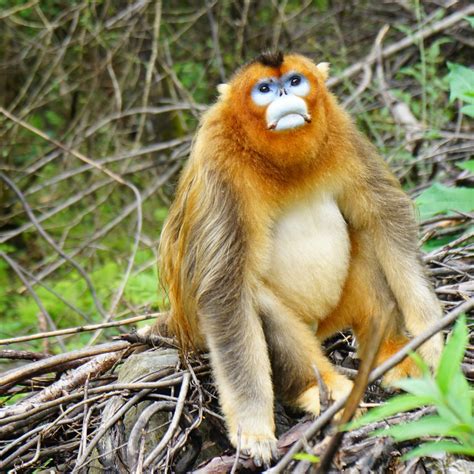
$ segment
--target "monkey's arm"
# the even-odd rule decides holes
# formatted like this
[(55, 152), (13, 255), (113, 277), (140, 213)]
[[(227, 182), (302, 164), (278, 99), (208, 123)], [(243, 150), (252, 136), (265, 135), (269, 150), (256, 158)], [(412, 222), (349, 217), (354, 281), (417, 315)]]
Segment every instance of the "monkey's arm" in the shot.
[(248, 227), (241, 217), (241, 204), (232, 188), (214, 171), (207, 168), (201, 163), (199, 167), (200, 171), (192, 170), (185, 176), (162, 236), (161, 254), (164, 280), (169, 290), (172, 312), (172, 327), (185, 344), (188, 339), (192, 343), (201, 338), (195, 331), (200, 332), (209, 350), (216, 383), (232, 443), (251, 454), (257, 461), (269, 462), (275, 446), (273, 412), (273, 393), (270, 363), (261, 322), (256, 310), (255, 295), (256, 284), (250, 267), (248, 243)]
[[(426, 277), (419, 257), (417, 231), (412, 202), (403, 191), (374, 148), (366, 139), (357, 133), (354, 138), (356, 157), (356, 161), (347, 180), (340, 203), (342, 211), (351, 226), (357, 231), (368, 232), (378, 260), (403, 315), (406, 328), (414, 337), (435, 322), (442, 314), (440, 305)], [(442, 347), (442, 338), (438, 334), (419, 349), (423, 357), (434, 369), (437, 365)]]

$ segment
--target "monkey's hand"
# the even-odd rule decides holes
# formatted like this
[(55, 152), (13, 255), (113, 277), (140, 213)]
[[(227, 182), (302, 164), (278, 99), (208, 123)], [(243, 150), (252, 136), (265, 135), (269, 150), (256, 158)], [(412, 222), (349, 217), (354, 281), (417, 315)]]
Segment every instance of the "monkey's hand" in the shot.
[(153, 324), (145, 326), (137, 330), (137, 334), (143, 337), (151, 336), (156, 335), (154, 336), (172, 337), (169, 327), (169, 320), (170, 316), (168, 312), (163, 312), (165, 313), (158, 314)]
[(264, 433), (253, 433), (243, 430), (241, 433), (231, 434), (230, 438), (232, 443), (236, 448), (240, 447), (241, 454), (242, 453), (249, 456), (253, 459), (256, 466), (269, 466), (272, 458), (276, 458), (278, 453), (277, 451), (276, 438), (272, 432)]

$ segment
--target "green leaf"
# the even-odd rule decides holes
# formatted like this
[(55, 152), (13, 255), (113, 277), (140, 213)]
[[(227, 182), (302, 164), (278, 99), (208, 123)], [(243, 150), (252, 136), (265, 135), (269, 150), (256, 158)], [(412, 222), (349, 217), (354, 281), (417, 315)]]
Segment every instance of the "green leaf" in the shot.
[(380, 429), (371, 433), (371, 436), (389, 436), (398, 441), (403, 441), (426, 436), (447, 436), (452, 430), (454, 426), (453, 423), (437, 415), (426, 416), (418, 420), (407, 423), (401, 423), (385, 429)]
[(459, 64), (447, 62), (449, 71), (448, 78), (450, 89), (450, 101), (452, 102), (457, 98), (470, 104), (474, 104), (474, 70)]
[(474, 443), (474, 419), (470, 419), (467, 423), (462, 423), (455, 426), (450, 430), (447, 436), (452, 437), (458, 438), (458, 440), (462, 440), (470, 436)]
[(470, 456), (474, 456), (474, 446), (468, 446), (459, 444), (453, 441), (445, 440), (425, 443), (414, 449), (405, 454), (402, 458), (402, 460), (406, 460), (411, 459), (416, 457), (427, 456), (434, 454), (448, 452), (448, 453), (459, 454)]
[(293, 459), (301, 461), (308, 461), (312, 463), (316, 463), (319, 462), (320, 458), (314, 455), (307, 453), (296, 453), (293, 457)]
[(472, 404), (469, 389), (469, 385), (459, 366), (455, 371), (454, 375), (451, 380), (446, 397), (448, 406), (451, 407), (452, 411), (457, 414), (459, 419), (466, 423), (470, 422), (472, 415)]
[(466, 212), (471, 212), (474, 207), (474, 188), (458, 187), (448, 187), (438, 183), (435, 183), (420, 194), (415, 201), (419, 211), (421, 220), (425, 220), (438, 214), (445, 213), (455, 210)]
[(44, 128), (44, 122), (43, 117), (39, 114), (35, 114), (31, 116), (30, 116), (28, 120), (29, 123), (33, 126), (40, 129)]
[(458, 319), (442, 353), (441, 358), (436, 375), (436, 381), (442, 393), (447, 395), (453, 378), (453, 375), (458, 372), (466, 347), (468, 339), (468, 333), (466, 325), (466, 320), (464, 314), (458, 318)]
[(55, 127), (59, 127), (63, 125), (64, 123), (64, 119), (60, 115), (55, 112), (51, 110), (47, 110), (49, 111), (46, 111), (45, 116), (48, 121), (51, 125)]
[(443, 418), (455, 424), (460, 422), (459, 416), (445, 400), (440, 400), (440, 401), (436, 403), (436, 408), (439, 415)]
[(440, 237), (442, 238), (434, 238), (429, 240), (422, 245), (422, 248), (423, 252), (428, 253), (432, 251), (440, 248), (447, 244), (456, 238), (459, 237), (460, 233), (456, 233), (456, 234)]
[(394, 386), (414, 395), (419, 396), (426, 396), (433, 397), (433, 399), (437, 399), (439, 393), (438, 388), (435, 383), (433, 379), (426, 377), (421, 378), (412, 378), (402, 379), (397, 381), (393, 383)]
[(462, 162), (455, 164), (460, 168), (466, 170), (472, 173), (474, 173), (474, 160), (467, 160), (469, 161)]
[(469, 22), (470, 26), (474, 28), (474, 16), (468, 16), (464, 18), (465, 20)]
[(329, 1), (327, 0), (314, 0), (314, 3), (316, 7), (319, 11), (324, 13), (325, 12), (328, 10), (329, 5)]
[(344, 430), (352, 430), (373, 422), (382, 420), (393, 415), (427, 405), (433, 404), (433, 398), (429, 396), (417, 396), (410, 394), (401, 394), (390, 399), (382, 405), (372, 409), (364, 415), (343, 427)]
[(425, 50), (426, 60), (428, 62), (435, 63), (440, 61), (442, 57), (441, 54), (441, 49), (440, 47), (444, 44), (451, 43), (452, 41), (450, 38), (442, 37), (432, 43), (429, 48)]
[(474, 117), (474, 105), (472, 104), (470, 105), (466, 105), (461, 108), (461, 112), (466, 115), (470, 117)]

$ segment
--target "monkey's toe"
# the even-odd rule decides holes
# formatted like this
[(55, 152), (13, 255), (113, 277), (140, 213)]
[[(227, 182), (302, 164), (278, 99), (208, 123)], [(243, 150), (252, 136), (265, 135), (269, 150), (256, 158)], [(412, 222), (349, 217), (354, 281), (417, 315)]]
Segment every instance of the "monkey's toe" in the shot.
[(256, 466), (269, 466), (272, 459), (276, 457), (278, 452), (276, 442), (276, 438), (272, 436), (249, 434), (242, 433), (240, 441), (241, 452), (249, 456), (253, 459)]

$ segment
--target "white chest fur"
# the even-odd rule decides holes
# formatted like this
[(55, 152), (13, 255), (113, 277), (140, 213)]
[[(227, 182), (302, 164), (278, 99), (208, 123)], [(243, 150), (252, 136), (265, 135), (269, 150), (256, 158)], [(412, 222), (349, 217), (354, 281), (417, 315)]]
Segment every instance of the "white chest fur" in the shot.
[(274, 227), (269, 269), (265, 278), (284, 303), (291, 308), (298, 309), (299, 315), (309, 322), (324, 318), (338, 303), (348, 271), (350, 255), (350, 241), (346, 223), (337, 205), (331, 196), (319, 194), (307, 200), (300, 202), (283, 214)]

